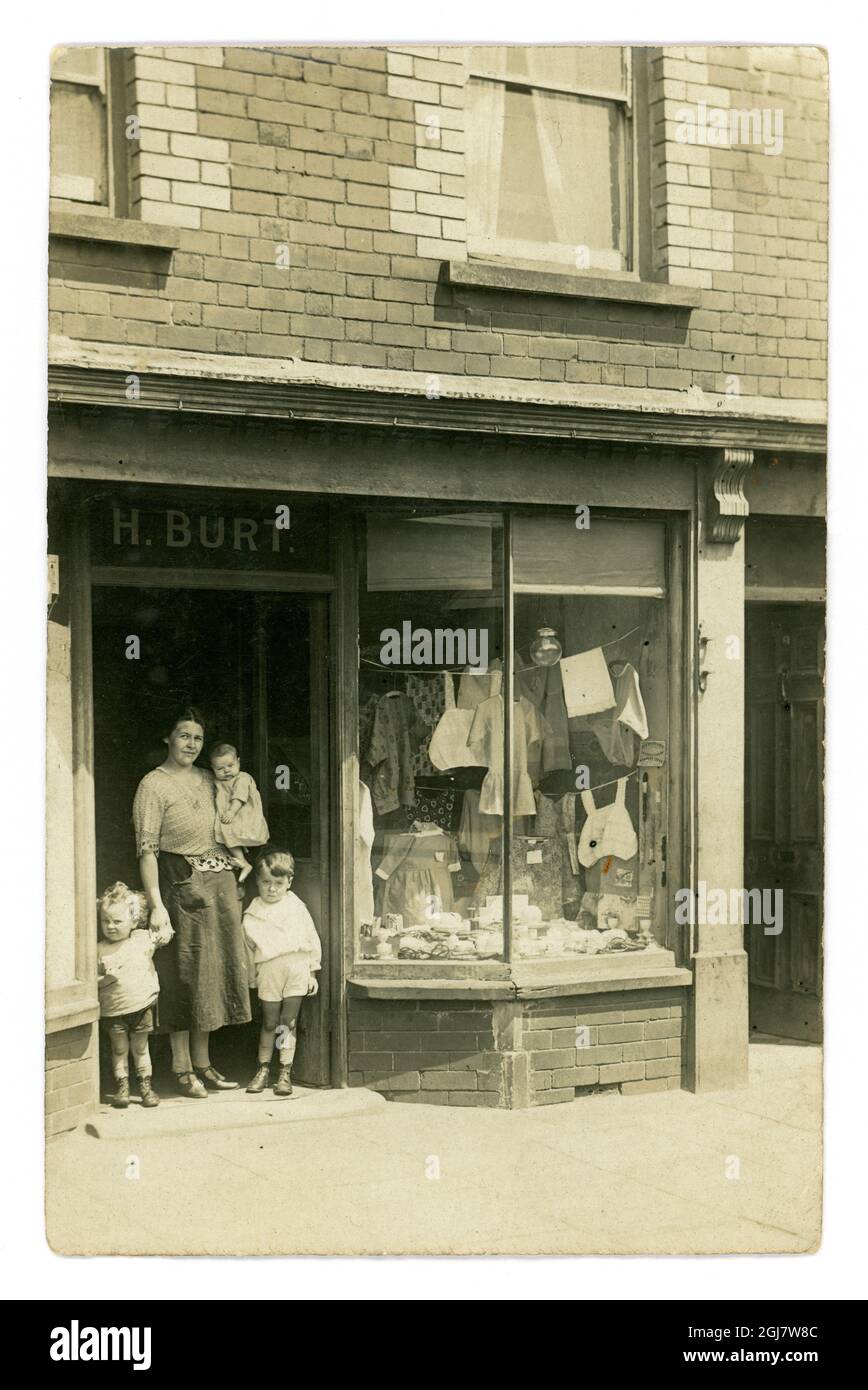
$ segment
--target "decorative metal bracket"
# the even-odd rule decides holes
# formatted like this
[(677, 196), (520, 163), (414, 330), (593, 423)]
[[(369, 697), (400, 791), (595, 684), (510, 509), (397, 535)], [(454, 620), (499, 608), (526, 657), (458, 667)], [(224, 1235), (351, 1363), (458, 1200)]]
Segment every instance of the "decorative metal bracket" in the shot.
[(714, 542), (732, 544), (739, 539), (749, 512), (749, 505), (743, 490), (745, 479), (754, 462), (754, 450), (744, 448), (725, 448), (722, 452), (722, 459), (713, 474), (708, 533), (708, 538)]

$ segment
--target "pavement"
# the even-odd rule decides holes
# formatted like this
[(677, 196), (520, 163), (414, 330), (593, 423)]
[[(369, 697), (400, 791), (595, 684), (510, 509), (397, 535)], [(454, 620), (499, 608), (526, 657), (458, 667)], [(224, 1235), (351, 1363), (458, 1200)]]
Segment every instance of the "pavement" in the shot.
[(741, 1090), (696, 1095), (680, 1090), (628, 1097), (610, 1093), (525, 1111), (503, 1111), (388, 1102), (370, 1090), (301, 1091), (289, 1101), (227, 1093), (202, 1102), (172, 1098), (154, 1110), (100, 1111), (87, 1127), (48, 1141), (46, 1155), (46, 1215), (49, 1244), (59, 1254), (363, 1254), (703, 1254), (811, 1252), (819, 1246), (821, 1219), (821, 1048), (762, 1037), (751, 1042), (749, 1086)]

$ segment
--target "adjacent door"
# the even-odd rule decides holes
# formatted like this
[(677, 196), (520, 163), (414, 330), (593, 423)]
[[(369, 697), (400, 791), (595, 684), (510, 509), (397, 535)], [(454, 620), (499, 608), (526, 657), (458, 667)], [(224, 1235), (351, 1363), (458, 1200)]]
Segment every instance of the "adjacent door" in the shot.
[[(296, 858), (295, 890), (310, 909), (321, 935), (324, 956), (319, 995), (302, 1006), (295, 1076), (302, 1084), (325, 1085), (329, 1082), (328, 893), (328, 778), (327, 599), (324, 595), (103, 585), (96, 581), (93, 592), (94, 725), (97, 872), (99, 888), (118, 879), (139, 883), (131, 821), (132, 799), (140, 777), (164, 759), (163, 727), (174, 706), (185, 699), (200, 707), (209, 723), (207, 742), (224, 739), (238, 746), (242, 765), (254, 775), (261, 793), (272, 847), (289, 848)], [(212, 1041), (215, 1064), (242, 1080), (255, 1062), (257, 1022), (247, 1027), (224, 1028)], [(256, 891), (250, 877), (248, 898)]]
[(823, 721), (824, 611), (823, 604), (747, 604), (745, 883), (747, 887), (782, 891), (782, 931), (768, 935), (761, 924), (746, 929), (750, 966), (750, 1022), (752, 1030), (805, 1041), (821, 1041), (823, 865)]

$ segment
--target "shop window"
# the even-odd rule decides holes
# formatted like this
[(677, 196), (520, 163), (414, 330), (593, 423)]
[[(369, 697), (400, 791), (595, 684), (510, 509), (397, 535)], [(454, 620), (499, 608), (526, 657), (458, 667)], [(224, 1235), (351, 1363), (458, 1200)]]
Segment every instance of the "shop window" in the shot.
[(468, 251), (475, 256), (615, 273), (632, 270), (630, 217), (632, 172), (631, 105), (631, 52), (621, 47), (490, 46), (472, 49), (467, 97), (468, 117)]
[[(360, 957), (400, 968), (497, 960), (503, 955), (503, 913), (482, 913), (477, 889), (493, 843), (500, 847), (502, 816), (493, 803), (487, 813), (483, 794), (491, 758), (503, 765), (503, 737), (482, 715), (500, 702), (503, 652), (503, 529), (500, 520), (484, 514), (419, 512), (367, 517), (360, 596), (359, 745), (360, 769), (355, 913)], [(495, 899), (501, 884), (496, 872), (488, 884)]]
[[(665, 523), (656, 520), (595, 518), (589, 529), (577, 529), (575, 514), (494, 517), (419, 514), (368, 518), (360, 613), (360, 791), (356, 910), (360, 958), (418, 967), (420, 962), (571, 961), (673, 948), (666, 904), (671, 663)], [(485, 633), (487, 659), (474, 671), (470, 632)], [(449, 628), (453, 649), (437, 647), (436, 632)], [(502, 577), (511, 574), (512, 594), (504, 612)], [(511, 656), (504, 671), (505, 644), (511, 636)], [(510, 679), (513, 699), (503, 700)]]
[(515, 797), (510, 863), (513, 959), (565, 960), (665, 948), (670, 946), (664, 900), (667, 802), (665, 761), (669, 740), (669, 668), (663, 523), (650, 521), (595, 519), (588, 530), (576, 529), (574, 517), (515, 518), (513, 525), (514, 611), (514, 710), (512, 739)]

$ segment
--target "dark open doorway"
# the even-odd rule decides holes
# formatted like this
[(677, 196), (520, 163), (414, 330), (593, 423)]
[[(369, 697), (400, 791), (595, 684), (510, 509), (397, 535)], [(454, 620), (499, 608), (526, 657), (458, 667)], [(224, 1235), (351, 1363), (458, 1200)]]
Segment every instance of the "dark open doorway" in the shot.
[[(163, 760), (165, 725), (180, 701), (191, 701), (201, 709), (208, 724), (206, 746), (223, 739), (237, 746), (242, 765), (257, 780), (273, 847), (291, 849), (297, 863), (294, 889), (310, 909), (323, 941), (324, 955), (320, 995), (303, 1005), (294, 1075), (302, 1084), (328, 1085), (328, 746), (326, 598), (304, 594), (95, 585), (93, 595), (94, 728), (97, 883), (100, 888), (118, 879), (139, 887), (131, 814), (132, 800), (140, 777)], [(222, 1030), (212, 1039), (212, 1057), (217, 1067), (241, 1082), (255, 1068), (258, 1005), (254, 997), (254, 1022)], [(169, 1040), (156, 1035), (151, 1042), (156, 1074), (165, 1074)], [(128, 657), (131, 636), (139, 639), (138, 656)], [(245, 901), (256, 891), (250, 876)]]

